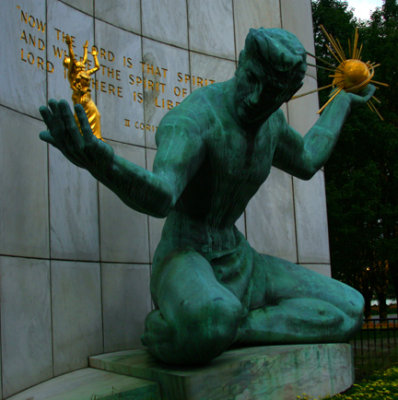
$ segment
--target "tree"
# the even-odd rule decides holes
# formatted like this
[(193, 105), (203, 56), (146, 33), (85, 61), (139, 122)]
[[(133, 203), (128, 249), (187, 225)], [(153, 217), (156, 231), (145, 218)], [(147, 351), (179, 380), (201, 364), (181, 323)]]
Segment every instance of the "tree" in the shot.
[[(389, 274), (398, 298), (398, 124), (396, 68), (398, 60), (396, 45), (398, 41), (397, 20), (398, 8), (396, 0), (386, 0), (381, 10), (374, 12), (369, 23), (359, 23), (348, 8), (347, 3), (339, 0), (317, 0), (312, 3), (315, 35), (316, 55), (336, 65), (336, 61), (330, 55), (326, 47), (326, 42), (319, 28), (322, 23), (335, 38), (339, 38), (348, 56), (347, 41), (352, 38), (355, 28), (359, 27), (360, 39), (363, 44), (362, 60), (380, 61), (381, 65), (376, 71), (376, 79), (389, 83), (391, 88), (378, 90), (377, 97), (382, 101), (378, 107), (386, 121), (382, 121), (365, 107), (354, 109), (344, 128), (338, 144), (325, 169), (332, 268), (335, 277), (352, 285), (362, 292), (366, 301), (366, 310), (370, 312), (370, 300), (374, 291), (379, 300), (381, 318), (386, 316), (385, 300)], [(322, 86), (331, 82), (330, 72), (318, 68), (318, 85)], [(320, 100), (322, 104), (326, 102), (327, 94), (320, 92)]]

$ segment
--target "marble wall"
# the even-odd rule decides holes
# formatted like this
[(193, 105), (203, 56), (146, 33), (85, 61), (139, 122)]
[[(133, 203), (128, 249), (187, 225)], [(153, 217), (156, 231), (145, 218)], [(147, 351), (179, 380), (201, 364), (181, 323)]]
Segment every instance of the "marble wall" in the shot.
[[(82, 55), (82, 45), (87, 40), (98, 47), (101, 69), (97, 73), (93, 95), (102, 114), (102, 133), (117, 153), (142, 166), (151, 168), (156, 150), (154, 135), (157, 126), (165, 113), (198, 87), (233, 77), (238, 56), (250, 27), (282, 27), (295, 33), (309, 51), (313, 50), (310, 0), (142, 0), (1, 0), (0, 5), (1, 25), (0, 52), (2, 61), (0, 65), (0, 232), (1, 399), (56, 375), (86, 366), (88, 355), (140, 346), (144, 317), (152, 308), (149, 292), (149, 281), (153, 254), (164, 222), (128, 209), (115, 195), (84, 171), (67, 162), (57, 151), (38, 139), (38, 133), (45, 128), (37, 109), (51, 98), (70, 98), (71, 92), (61, 63), (66, 50), (65, 33), (74, 36), (76, 54)], [(272, 170), (271, 176), (252, 200), (237, 225), (258, 251), (282, 257), (327, 275), (330, 271), (323, 171), (307, 182), (299, 181), (278, 170)], [(314, 121), (318, 106), (316, 94), (289, 103), (284, 110), (291, 125), (304, 134)], [(303, 91), (316, 87), (314, 70), (308, 70)]]

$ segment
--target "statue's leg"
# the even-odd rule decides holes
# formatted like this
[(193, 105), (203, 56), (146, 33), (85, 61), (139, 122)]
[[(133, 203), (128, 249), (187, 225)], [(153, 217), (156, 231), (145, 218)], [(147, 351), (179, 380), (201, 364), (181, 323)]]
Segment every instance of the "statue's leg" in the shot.
[(175, 364), (202, 364), (212, 359), (227, 349), (235, 340), (238, 327), (242, 318), (242, 306), (239, 300), (216, 280), (212, 269), (208, 261), (199, 254), (191, 250), (177, 251), (157, 267), (152, 277), (151, 287), (158, 309), (150, 313), (147, 318), (143, 342), (155, 357), (165, 362)]
[[(253, 279), (257, 282), (261, 282), (265, 291), (266, 305), (251, 311), (240, 327), (238, 341), (245, 343), (292, 343), (329, 342), (344, 341), (349, 337), (360, 327), (362, 320), (363, 304), (364, 304), (362, 295), (354, 289), (340, 282), (311, 271), (305, 268), (275, 257), (256, 255), (255, 273)], [(257, 283), (257, 288), (262, 286)]]

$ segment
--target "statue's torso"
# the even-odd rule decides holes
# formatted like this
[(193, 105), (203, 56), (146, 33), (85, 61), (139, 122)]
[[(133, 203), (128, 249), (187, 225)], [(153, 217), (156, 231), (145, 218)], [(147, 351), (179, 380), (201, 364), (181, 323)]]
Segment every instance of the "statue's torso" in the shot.
[(201, 136), (204, 143), (205, 156), (201, 164), (180, 197), (166, 224), (167, 236), (180, 237), (184, 244), (191, 242), (197, 246), (217, 251), (233, 247), (236, 241), (234, 224), (246, 207), (248, 202), (268, 176), (270, 171), (277, 141), (280, 119), (276, 113), (269, 118), (257, 131), (251, 132), (241, 127), (226, 111), (225, 100), (220, 92), (216, 90), (203, 91), (206, 102), (198, 96), (190, 102), (189, 107), (201, 110), (200, 117), (194, 124), (199, 126)]

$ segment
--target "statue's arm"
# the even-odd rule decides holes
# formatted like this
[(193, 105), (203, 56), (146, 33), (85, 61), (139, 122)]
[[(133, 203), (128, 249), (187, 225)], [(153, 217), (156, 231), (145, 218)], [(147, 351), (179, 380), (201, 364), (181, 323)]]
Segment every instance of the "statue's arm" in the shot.
[(345, 120), (349, 114), (352, 106), (358, 104), (362, 104), (369, 100), (376, 89), (370, 84), (360, 96), (342, 91), (326, 108), (317, 121), (304, 137), (287, 124), (282, 114), (279, 114), (279, 131), (278, 142), (273, 161), (274, 166), (302, 179), (310, 179), (326, 162), (329, 158), (336, 144)]
[(87, 73), (90, 75), (94, 73), (100, 69), (100, 66), (98, 58), (98, 52), (95, 46), (93, 46), (92, 49), (92, 54), (94, 61), (94, 66), (93, 68), (88, 70)]
[(164, 217), (174, 205), (189, 180), (199, 166), (203, 156), (203, 145), (199, 139), (193, 140), (190, 134), (182, 131), (166, 133), (159, 141), (159, 147), (155, 163), (157, 171), (151, 172), (114, 154), (113, 148), (93, 135), (85, 113), (81, 105), (76, 105), (75, 110), (81, 127), (82, 135), (77, 126), (73, 115), (66, 101), (57, 102), (50, 99), (49, 108), (41, 107), (40, 111), (49, 130), (41, 133), (40, 138), (56, 147), (72, 162), (78, 166), (86, 169), (97, 179), (118, 195), (128, 206), (138, 211), (158, 217)]

